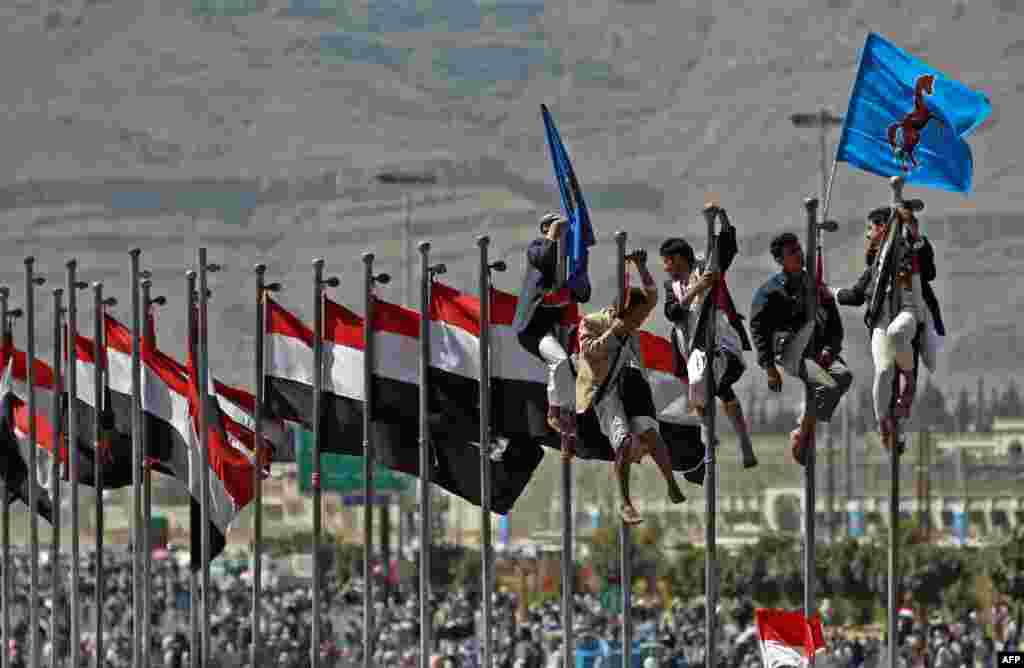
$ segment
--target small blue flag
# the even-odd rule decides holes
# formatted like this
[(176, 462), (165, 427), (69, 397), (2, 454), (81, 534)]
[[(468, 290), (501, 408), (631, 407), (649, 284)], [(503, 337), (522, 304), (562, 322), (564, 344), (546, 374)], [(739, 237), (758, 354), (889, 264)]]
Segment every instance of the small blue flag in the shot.
[(568, 275), (567, 286), (576, 294), (590, 294), (590, 284), (588, 270), (588, 249), (595, 244), (594, 234), (583, 194), (567, 153), (547, 106), (541, 105), (548, 143), (566, 217), (569, 222), (567, 234), (566, 254)]
[(837, 159), (869, 172), (887, 177), (901, 175), (909, 183), (966, 193), (971, 189), (973, 159), (966, 137), (982, 124), (991, 112), (991, 104), (985, 95), (949, 78), (874, 33), (870, 33), (864, 46), (837, 153)]

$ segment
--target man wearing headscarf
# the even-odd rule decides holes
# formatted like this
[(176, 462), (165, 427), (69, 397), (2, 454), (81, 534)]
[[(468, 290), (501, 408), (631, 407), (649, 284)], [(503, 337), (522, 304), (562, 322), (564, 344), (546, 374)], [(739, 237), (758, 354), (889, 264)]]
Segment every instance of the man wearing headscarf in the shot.
[[(567, 220), (561, 214), (550, 212), (540, 219), (540, 236), (531, 242), (526, 252), (527, 265), (513, 323), (513, 328), (521, 345), (529, 352), (543, 361), (548, 370), (547, 392), (548, 396), (547, 424), (558, 433), (575, 434), (574, 379), (568, 354), (559, 339), (557, 329), (565, 320), (566, 310), (572, 302), (587, 303), (590, 297), (589, 283), (575, 290), (562, 286), (558, 272), (559, 256), (558, 243)], [(571, 439), (562, 441), (571, 447)]]
[[(894, 448), (895, 418), (909, 416), (916, 389), (917, 359), (922, 359), (927, 367), (933, 371), (944, 328), (937, 300), (930, 284), (935, 277), (934, 251), (927, 239), (920, 234), (915, 213), (924, 209), (922, 200), (907, 200), (894, 210), (888, 206), (876, 208), (868, 215), (865, 251), (865, 269), (852, 288), (832, 290), (837, 302), (845, 306), (859, 306), (868, 304), (864, 320), (871, 334), (871, 347), (875, 370), (872, 396), (882, 444), (887, 449)], [(873, 298), (880, 281), (887, 281), (880, 257), (880, 250), (895, 216), (903, 224), (904, 234), (894, 241), (892, 252), (896, 252), (901, 261), (897, 267), (894, 288), (887, 290), (884, 300)], [(900, 383), (900, 388), (893, 403), (894, 376)]]

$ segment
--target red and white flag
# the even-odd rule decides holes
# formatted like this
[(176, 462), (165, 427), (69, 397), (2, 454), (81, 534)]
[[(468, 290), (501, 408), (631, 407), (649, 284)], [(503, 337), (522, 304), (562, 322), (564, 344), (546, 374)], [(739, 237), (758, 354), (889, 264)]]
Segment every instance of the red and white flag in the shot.
[(800, 612), (760, 608), (754, 612), (758, 629), (764, 668), (797, 668), (808, 664), (808, 657), (814, 655), (825, 648), (820, 617), (816, 614), (809, 620)]

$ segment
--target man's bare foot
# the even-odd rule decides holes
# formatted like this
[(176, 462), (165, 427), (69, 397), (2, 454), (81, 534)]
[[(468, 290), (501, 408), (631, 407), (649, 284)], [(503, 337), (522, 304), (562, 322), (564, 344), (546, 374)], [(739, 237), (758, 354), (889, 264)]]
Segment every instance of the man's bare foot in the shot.
[(632, 505), (623, 503), (620, 508), (620, 515), (623, 522), (628, 525), (635, 525), (642, 522), (642, 517), (640, 516)]

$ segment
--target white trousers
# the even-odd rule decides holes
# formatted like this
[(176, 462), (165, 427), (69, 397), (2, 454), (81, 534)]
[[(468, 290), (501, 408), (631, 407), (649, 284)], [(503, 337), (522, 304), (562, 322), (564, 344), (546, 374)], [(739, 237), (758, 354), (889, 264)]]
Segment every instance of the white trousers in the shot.
[[(915, 274), (912, 278), (912, 289), (902, 289), (902, 309), (888, 322), (882, 317), (872, 332), (871, 347), (874, 366), (873, 397), (876, 418), (879, 422), (891, 413), (894, 377), (897, 365), (897, 356), (910, 357), (913, 353), (913, 340), (916, 334), (921, 315), (926, 309), (921, 298), (920, 278)], [(903, 369), (912, 373), (913, 368)]]
[(555, 336), (548, 334), (543, 337), (538, 345), (538, 349), (548, 368), (548, 381), (547, 386), (548, 402), (551, 407), (575, 409), (575, 381), (566, 351)]

